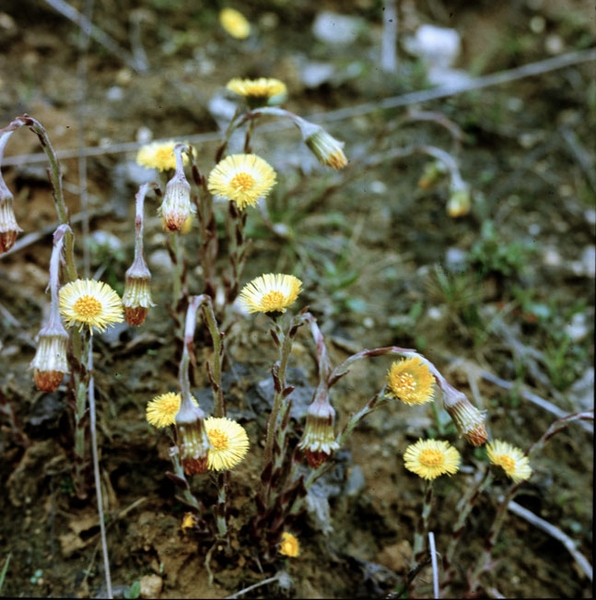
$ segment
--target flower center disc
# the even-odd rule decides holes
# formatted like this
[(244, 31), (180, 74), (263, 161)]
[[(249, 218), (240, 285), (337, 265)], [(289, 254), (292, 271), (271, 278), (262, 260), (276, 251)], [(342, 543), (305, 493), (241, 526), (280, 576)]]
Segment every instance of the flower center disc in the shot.
[(228, 448), (229, 444), (228, 440), (228, 436), (224, 433), (218, 430), (214, 430), (209, 433), (209, 440), (216, 451), (217, 450), (224, 450)]
[(86, 295), (79, 298), (74, 304), (73, 309), (75, 313), (81, 317), (88, 318), (93, 318), (100, 314), (102, 310), (102, 304), (96, 298)]
[(515, 462), (511, 457), (507, 456), (503, 456), (501, 457), (500, 457), (497, 464), (498, 464), (508, 473), (515, 471)]
[(427, 467), (435, 467), (442, 466), (444, 462), (444, 453), (438, 450), (428, 449), (422, 452), (419, 459), (422, 464)]
[(235, 175), (231, 181), (230, 184), (234, 189), (245, 192), (254, 188), (255, 182), (254, 178), (250, 174), (242, 172)]
[(284, 305), (285, 298), (282, 292), (276, 291), (272, 291), (263, 296), (261, 303), (266, 312), (277, 311), (281, 309)]
[(413, 376), (409, 373), (405, 373), (398, 377), (398, 381), (401, 388), (406, 391), (412, 392), (416, 390), (416, 382)]

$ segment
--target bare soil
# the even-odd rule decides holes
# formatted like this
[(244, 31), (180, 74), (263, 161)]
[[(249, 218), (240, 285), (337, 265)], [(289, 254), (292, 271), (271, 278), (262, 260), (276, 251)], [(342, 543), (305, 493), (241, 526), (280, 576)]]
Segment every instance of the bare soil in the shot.
[[(344, 146), (351, 164), (340, 173), (319, 167), (291, 129), (255, 134), (255, 150), (277, 168), (279, 183), (269, 202), (270, 218), (292, 230), (291, 240), (273, 235), (257, 210), (249, 214), (248, 231), (253, 243), (243, 281), (266, 272), (293, 272), (306, 283), (300, 306), (309, 306), (325, 335), (334, 365), (361, 349), (391, 345), (418, 348), (486, 413), (490, 436), (528, 449), (557, 417), (526, 399), (528, 390), (569, 413), (593, 409), (595, 168), (596, 77), (594, 61), (418, 105), (320, 121)], [(171, 298), (171, 274), (155, 204), (149, 206), (146, 243), (156, 305), (141, 328), (122, 327), (96, 339), (95, 363), (101, 461), (114, 595), (133, 598), (138, 581), (144, 597), (225, 597), (287, 568), (293, 587), (264, 586), (243, 597), (385, 597), (400, 587), (409, 567), (413, 534), (422, 504), (422, 481), (402, 466), (406, 445), (433, 435), (450, 440), (462, 453), (464, 468), (454, 477), (437, 480), (431, 525), (440, 553), (449, 543), (459, 498), (472, 484), (481, 456), (457, 437), (443, 410), (386, 403), (355, 431), (320, 490), (330, 509), (329, 520), (305, 513), (290, 528), (301, 541), (300, 557), (265, 562), (256, 555), (257, 544), (243, 529), (259, 481), (269, 372), (274, 355), (264, 317), (237, 318), (227, 340), (226, 395), (231, 414), (245, 425), (254, 451), (231, 474), (232, 521), (237, 547), (232, 555), (214, 552), (210, 565), (215, 581), (210, 585), (204, 561), (213, 541), (180, 526), (186, 509), (170, 479), (169, 437), (145, 423), (145, 406), (153, 396), (175, 389), (180, 348), (167, 307)], [(67, 197), (73, 217), (80, 213), (77, 157), (79, 115), (85, 119), (84, 147), (105, 150), (87, 158), (91, 239), (87, 239), (93, 273), (121, 291), (134, 243), (134, 151), (121, 152), (116, 145), (134, 142), (147, 128), (157, 140), (218, 131), (209, 103), (232, 77), (277, 76), (289, 85), (287, 108), (304, 117), (407, 93), (425, 86), (422, 66), (401, 49), (399, 75), (386, 76), (379, 68), (382, 8), (377, 2), (253, 2), (241, 7), (258, 32), (242, 42), (223, 32), (214, 7), (193, 8), (180, 1), (98, 3), (92, 20), (127, 49), (129, 18), (141, 19), (141, 37), (150, 70), (140, 75), (94, 41), (89, 47), (84, 98), (79, 104), (78, 29), (42, 1), (7, 1), (0, 10), (0, 128), (26, 112), (44, 124), (57, 151), (75, 150), (62, 160)], [(81, 501), (71, 492), (73, 415), (67, 384), (51, 395), (36, 391), (28, 367), (35, 351), (35, 338), (48, 312), (48, 268), (55, 215), (44, 161), (29, 156), (1, 170), (15, 197), (15, 210), (23, 235), (40, 232), (35, 240), (0, 258), (0, 484), (0, 566), (11, 556), (1, 595), (32, 597), (100, 597), (105, 594), (95, 497)], [(507, 3), (400, 2), (400, 34), (405, 37), (425, 22), (459, 30), (465, 48), (457, 66), (476, 76), (595, 46), (595, 16), (589, 1), (544, 1)], [(592, 562), (593, 434), (575, 424), (553, 438), (533, 462), (534, 475), (519, 491), (515, 501), (569, 535), (580, 552)], [(560, 541), (510, 513), (493, 554), (494, 567), (484, 575), (481, 596), (591, 598), (592, 584)], [(446, 213), (447, 183), (425, 190), (416, 185), (430, 158), (420, 155), (366, 162), (401, 146), (428, 144), (453, 151), (453, 140), (436, 115), (461, 128), (462, 144), (455, 154), (475, 199), (470, 213), (456, 220)], [(479, 500), (463, 534), (452, 595), (466, 593), (466, 575), (481, 550), (507, 480), (501, 476)], [(337, 388), (333, 399), (341, 427), (381, 386), (392, 359), (385, 357), (359, 362)], [(297, 440), (305, 424), (297, 409), (309, 401), (317, 381), (313, 346), (306, 333), (299, 335), (291, 365), (296, 411), (291, 424)], [(313, 38), (312, 21), (323, 8), (359, 17), (366, 26), (351, 47), (330, 46)], [(41, 153), (36, 136), (19, 130), (7, 145), (6, 158)], [(333, 74), (316, 88), (303, 83), (304, 63), (328, 62)], [(196, 144), (201, 170), (210, 172), (218, 139)], [(192, 490), (207, 504), (216, 500), (210, 477), (194, 477)], [(194, 390), (209, 413), (208, 377), (200, 368)], [(434, 113), (435, 121), (402, 122), (409, 108)], [(203, 292), (195, 260), (188, 274), (191, 294)], [(107, 247), (96, 233), (115, 235), (118, 246)], [(486, 380), (486, 372), (514, 385), (509, 389)], [(199, 366), (210, 348), (197, 342)], [(76, 224), (81, 258), (84, 234)], [(189, 257), (197, 247), (189, 236)]]

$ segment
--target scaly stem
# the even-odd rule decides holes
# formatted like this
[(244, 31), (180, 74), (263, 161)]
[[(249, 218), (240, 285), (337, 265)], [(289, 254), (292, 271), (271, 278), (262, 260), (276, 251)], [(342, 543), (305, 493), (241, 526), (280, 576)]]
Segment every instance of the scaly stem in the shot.
[(212, 361), (207, 363), (209, 376), (213, 392), (214, 400), (214, 417), (226, 417), (226, 408), (222, 385), (222, 371), (224, 354), (223, 335), (219, 330), (213, 307), (213, 303), (211, 297), (206, 294), (200, 295), (202, 314), (211, 336), (213, 345), (213, 357)]
[(89, 353), (90, 335), (88, 331), (82, 331), (79, 335), (79, 340), (81, 344), (81, 355), (75, 356), (73, 347), (73, 364), (71, 365), (72, 373), (73, 391), (75, 398), (75, 438), (74, 442), (75, 472), (74, 483), (77, 496), (82, 499), (87, 497), (85, 474), (87, 464), (86, 449), (86, 435), (87, 397), (89, 382), (89, 373), (86, 367), (83, 357)]

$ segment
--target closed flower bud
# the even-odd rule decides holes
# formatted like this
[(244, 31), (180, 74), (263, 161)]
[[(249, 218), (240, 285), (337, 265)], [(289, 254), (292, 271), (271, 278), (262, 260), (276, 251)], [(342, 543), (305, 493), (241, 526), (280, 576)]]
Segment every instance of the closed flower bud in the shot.
[(334, 425), (335, 415), (335, 411), (328, 400), (327, 390), (319, 391), (307, 411), (306, 424), (302, 439), (297, 448), (304, 450), (308, 464), (315, 469), (328, 460), (339, 446), (335, 439)]
[(49, 323), (39, 332), (36, 354), (30, 366), (34, 371), (34, 379), (36, 387), (41, 391), (49, 393), (56, 391), (64, 376), (69, 370), (67, 357), (68, 335), (61, 322), (51, 318)]
[(304, 120), (300, 119), (297, 124), (301, 131), (304, 141), (308, 147), (313, 153), (321, 164), (332, 167), (337, 170), (341, 169), (347, 165), (347, 159), (343, 151), (344, 143), (334, 138), (322, 127)]
[[(13, 196), (5, 183), (0, 170), (0, 254), (8, 251), (13, 245), (18, 235), (22, 230), (17, 224), (13, 207)], [(1, 164), (5, 146), (15, 130), (4, 130), (0, 137), (0, 164)]]
[(455, 218), (467, 215), (470, 211), (472, 202), (471, 192), (469, 187), (465, 184), (460, 184), (462, 185), (454, 186), (450, 190), (450, 194), (447, 205), (447, 213), (450, 217)]
[(188, 218), (194, 214), (195, 210), (191, 202), (190, 194), (191, 188), (183, 172), (177, 170), (175, 174), (167, 184), (163, 201), (159, 211), (162, 217), (165, 229), (171, 232), (182, 231)]
[(182, 400), (180, 408), (176, 416), (175, 421), (178, 437), (179, 452), (182, 465), (186, 474), (190, 475), (203, 473), (207, 470), (208, 462), (208, 452), (210, 448), (210, 443), (204, 423), (204, 412), (189, 399), (186, 401)]
[(445, 381), (436, 380), (443, 393), (444, 403), (445, 410), (448, 412), (458, 431), (468, 442), (475, 446), (481, 446), (487, 442), (488, 437), (482, 412), (477, 409), (462, 392), (458, 391)]
[(17, 224), (13, 206), (13, 196), (5, 185), (0, 174), (0, 254), (8, 251), (14, 244), (19, 232), (23, 231)]
[(150, 307), (155, 306), (151, 298), (150, 284), (151, 282), (151, 274), (142, 256), (138, 256), (135, 260), (132, 265), (127, 271), (125, 277), (125, 288), (122, 300), (125, 318), (128, 324), (135, 326), (139, 326), (144, 322)]

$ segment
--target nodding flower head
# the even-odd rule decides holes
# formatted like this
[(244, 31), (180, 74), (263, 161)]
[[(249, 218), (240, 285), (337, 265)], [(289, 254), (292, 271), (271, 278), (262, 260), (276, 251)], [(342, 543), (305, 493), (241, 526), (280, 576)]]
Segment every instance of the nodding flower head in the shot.
[(450, 416), (460, 435), (466, 439), (469, 443), (475, 446), (480, 446), (486, 443), (488, 439), (483, 413), (476, 408), (470, 401), (465, 394), (459, 391), (452, 386), (445, 380), (441, 378), (436, 378), (443, 395), (444, 407)]
[(208, 436), (204, 420), (204, 413), (189, 397), (186, 401), (183, 399), (179, 410), (175, 418), (176, 429), (178, 433), (178, 444), (180, 459), (185, 472), (188, 475), (199, 474), (205, 472), (208, 467), (208, 453), (211, 447)]
[(315, 469), (328, 460), (339, 447), (339, 445), (336, 441), (334, 427), (335, 415), (335, 411), (328, 400), (327, 393), (323, 393), (316, 396), (307, 411), (306, 423), (302, 439), (297, 448), (304, 450), (308, 464)]
[(142, 256), (143, 255), (139, 255), (125, 274), (125, 288), (122, 300), (125, 318), (128, 324), (134, 326), (139, 326), (144, 322), (150, 307), (156, 305), (152, 302), (150, 285), (151, 283), (151, 274)]
[(332, 136), (321, 126), (300, 119), (296, 122), (300, 129), (305, 143), (322, 165), (328, 166), (336, 170), (344, 168), (348, 162), (343, 150), (345, 143), (338, 140)]
[(36, 387), (41, 391), (49, 393), (56, 391), (65, 374), (69, 372), (67, 353), (69, 337), (58, 316), (58, 320), (52, 320), (40, 331), (35, 356), (30, 366), (34, 371), (34, 379)]

